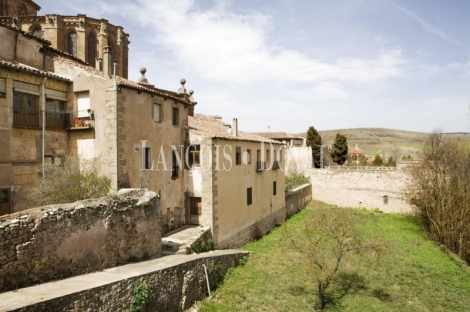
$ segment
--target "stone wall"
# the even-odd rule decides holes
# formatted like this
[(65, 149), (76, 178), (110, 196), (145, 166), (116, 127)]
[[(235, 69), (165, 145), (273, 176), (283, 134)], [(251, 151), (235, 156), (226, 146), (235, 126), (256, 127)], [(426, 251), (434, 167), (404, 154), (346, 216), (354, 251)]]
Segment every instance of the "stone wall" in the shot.
[(287, 218), (305, 208), (312, 199), (312, 188), (310, 184), (305, 184), (294, 189), (285, 195), (285, 207), (272, 213), (227, 239), (221, 242), (216, 247), (220, 249), (227, 248), (237, 248), (255, 239), (258, 239), (267, 233), (276, 226), (282, 224), (285, 220)]
[(407, 171), (406, 167), (400, 166), (397, 168), (389, 168), (361, 167), (321, 169), (312, 170), (310, 171), (313, 190), (313, 198), (327, 203), (345, 207), (354, 207), (372, 209), (377, 208), (384, 212), (411, 213), (413, 210), (412, 206), (407, 203), (404, 197), (405, 189), (410, 177)]
[[(24, 306), (20, 303), (16, 303), (11, 311), (31, 312), (66, 311), (129, 311), (130, 303), (135, 298), (134, 290), (137, 285), (146, 284), (149, 290), (149, 301), (141, 311), (155, 312), (159, 311), (172, 312), (180, 312), (188, 309), (197, 301), (201, 300), (207, 296), (207, 284), (204, 271), (204, 264), (208, 270), (210, 288), (214, 289), (222, 280), (229, 269), (238, 265), (241, 259), (247, 256), (249, 252), (237, 251), (216, 251), (208, 253), (193, 255), (170, 256), (136, 264), (132, 264), (132, 276), (127, 276), (116, 281), (108, 282), (115, 273), (110, 270), (97, 273), (95, 279), (98, 284), (91, 287), (81, 287), (82, 289), (65, 295), (53, 294), (55, 298)], [(124, 275), (122, 272), (115, 275)]]
[(106, 197), (94, 200), (86, 200), (68, 204), (54, 205), (31, 209), (0, 217), (0, 291), (4, 291), (95, 271), (133, 261), (158, 256), (161, 251), (161, 234), (158, 216), (158, 194), (143, 190), (128, 193), (120, 196)]
[(307, 206), (312, 199), (312, 186), (309, 184), (305, 184), (294, 189), (286, 193), (286, 217), (289, 217), (296, 213)]

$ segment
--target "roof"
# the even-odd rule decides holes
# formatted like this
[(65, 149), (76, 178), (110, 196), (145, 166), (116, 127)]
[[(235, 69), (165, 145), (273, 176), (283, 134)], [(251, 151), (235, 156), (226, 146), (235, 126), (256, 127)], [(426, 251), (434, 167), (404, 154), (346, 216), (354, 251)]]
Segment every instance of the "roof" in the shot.
[(14, 63), (3, 60), (0, 59), (0, 66), (9, 68), (22, 71), (31, 73), (42, 76), (64, 81), (71, 82), (69, 79), (62, 77), (50, 72), (41, 70), (22, 64), (18, 63)]
[(240, 141), (259, 142), (263, 142), (277, 144), (283, 144), (277, 141), (260, 136), (253, 133), (245, 132), (238, 130), (238, 136), (234, 136), (234, 133), (229, 133), (229, 129), (231, 129), (231, 126), (225, 123), (220, 119), (216, 119), (213, 117), (201, 114), (197, 114), (194, 116), (188, 116), (188, 124), (190, 132), (201, 135), (208, 136), (212, 138), (218, 138), (223, 139)]
[[(30, 33), (23, 31), (19, 29), (3, 23), (0, 23), (0, 26), (4, 27), (22, 34), (27, 37), (32, 38), (47, 45), (48, 47), (51, 43), (51, 42), (42, 38), (35, 36)], [(5, 18), (4, 16), (3, 18)], [(8, 18), (7, 16), (6, 18)]]
[[(190, 102), (186, 94), (180, 94), (176, 92), (171, 91), (157, 88), (149, 86), (145, 86), (124, 78), (118, 76), (116, 79), (117, 86), (120, 86), (147, 92), (176, 100), (184, 103), (188, 105), (194, 105), (197, 103)], [(50, 47), (46, 48), (54, 53), (54, 58), (60, 62), (69, 64), (69, 65), (77, 67), (95, 76), (104, 78), (104, 72), (97, 70), (80, 59), (73, 56), (65, 52)]]
[(301, 136), (295, 135), (285, 132), (256, 132), (258, 133), (254, 133), (254, 134), (268, 138), (273, 139), (303, 139), (303, 137)]
[(356, 147), (350, 148), (348, 148), (348, 154), (364, 154), (364, 151), (361, 149), (356, 145)]

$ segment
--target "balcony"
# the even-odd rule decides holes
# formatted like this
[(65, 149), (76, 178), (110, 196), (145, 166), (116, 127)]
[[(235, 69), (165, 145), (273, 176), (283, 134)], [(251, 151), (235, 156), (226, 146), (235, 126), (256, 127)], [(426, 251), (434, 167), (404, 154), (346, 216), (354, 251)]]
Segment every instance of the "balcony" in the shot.
[[(94, 129), (94, 115), (93, 111), (46, 111), (45, 118), (45, 128), (48, 130), (85, 130)], [(41, 129), (41, 124), (42, 116), (40, 110), (25, 108), (14, 108), (13, 113), (13, 127), (20, 128), (37, 129)]]
[(257, 161), (257, 170), (258, 172), (265, 171), (266, 169), (266, 162), (264, 161)]
[(39, 121), (40, 119), (40, 114), (39, 110), (27, 108), (21, 108), (15, 107), (13, 111), (13, 127), (22, 128), (36, 129), (40, 129), (40, 125)]
[(86, 110), (82, 111), (76, 111), (68, 112), (68, 117), (67, 130), (90, 130), (94, 129), (95, 125), (94, 112), (91, 110)]

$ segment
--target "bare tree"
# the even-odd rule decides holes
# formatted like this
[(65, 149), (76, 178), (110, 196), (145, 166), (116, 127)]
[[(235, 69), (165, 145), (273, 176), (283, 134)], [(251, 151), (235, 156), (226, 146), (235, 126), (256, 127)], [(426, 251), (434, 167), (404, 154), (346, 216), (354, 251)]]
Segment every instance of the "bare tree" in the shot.
[(290, 233), (290, 230), (285, 230), (290, 242), (290, 247), (302, 254), (306, 261), (306, 269), (309, 274), (313, 275), (316, 280), (317, 288), (318, 301), (315, 307), (318, 310), (324, 310), (326, 303), (326, 290), (334, 280), (340, 268), (341, 263), (348, 254), (352, 252), (358, 252), (371, 251), (378, 256), (384, 256), (386, 248), (384, 244), (372, 239), (366, 239), (361, 232), (357, 221), (354, 217), (352, 211), (348, 209), (338, 210), (321, 209), (312, 219), (306, 222), (304, 227), (296, 237)]
[(470, 264), (470, 153), (463, 143), (457, 140), (447, 139), (443, 137), (442, 133), (436, 131), (428, 137), (420, 157), (421, 164), (410, 169), (412, 179), (408, 188), (407, 197), (409, 202), (416, 205), (423, 220), (424, 226), (434, 240), (445, 245), (449, 249), (457, 254)]

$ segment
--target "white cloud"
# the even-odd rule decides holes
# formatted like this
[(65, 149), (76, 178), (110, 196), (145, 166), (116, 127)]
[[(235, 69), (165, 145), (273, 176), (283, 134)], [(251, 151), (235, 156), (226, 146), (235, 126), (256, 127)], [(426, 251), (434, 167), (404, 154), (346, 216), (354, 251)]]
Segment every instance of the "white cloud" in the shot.
[[(330, 63), (315, 59), (299, 51), (270, 44), (267, 34), (271, 20), (269, 16), (254, 12), (235, 14), (230, 11), (230, 2), (220, 0), (215, 7), (202, 9), (193, 1), (140, 1), (138, 5), (125, 1), (115, 13), (120, 14), (124, 12), (130, 13), (145, 24), (150, 34), (154, 34), (154, 41), (170, 50), (177, 62), (207, 79), (241, 84), (252, 83), (260, 83), (268, 81), (305, 82), (316, 83), (328, 80), (368, 82), (400, 75), (402, 65), (406, 63), (399, 49), (381, 49), (374, 58), (367, 59), (346, 57)], [(107, 6), (106, 10), (112, 9)]]

